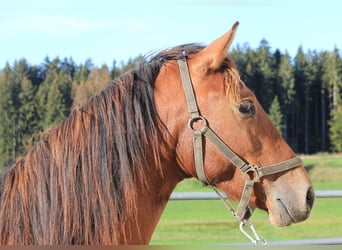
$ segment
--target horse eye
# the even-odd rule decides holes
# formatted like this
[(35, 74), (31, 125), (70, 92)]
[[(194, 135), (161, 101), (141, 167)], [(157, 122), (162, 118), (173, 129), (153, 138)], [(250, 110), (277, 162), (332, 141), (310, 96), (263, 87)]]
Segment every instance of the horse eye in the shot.
[(255, 107), (252, 101), (250, 100), (245, 100), (241, 102), (238, 107), (239, 112), (245, 115), (250, 116), (254, 115), (256, 111), (255, 108)]

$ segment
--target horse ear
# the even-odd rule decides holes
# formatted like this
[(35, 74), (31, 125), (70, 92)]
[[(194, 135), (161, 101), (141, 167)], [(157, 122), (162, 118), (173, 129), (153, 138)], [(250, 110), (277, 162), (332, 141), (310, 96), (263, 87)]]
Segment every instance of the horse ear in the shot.
[(223, 35), (211, 43), (201, 51), (195, 56), (195, 63), (199, 71), (205, 74), (209, 72), (219, 68), (222, 64), (224, 60), (227, 55), (227, 51), (232, 43), (235, 33), (240, 22), (235, 22), (231, 29)]

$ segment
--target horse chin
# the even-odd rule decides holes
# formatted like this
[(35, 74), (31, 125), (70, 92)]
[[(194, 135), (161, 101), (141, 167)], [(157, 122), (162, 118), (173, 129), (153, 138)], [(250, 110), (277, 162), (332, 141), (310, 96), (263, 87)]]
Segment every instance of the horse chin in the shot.
[(290, 213), (284, 204), (280, 201), (276, 202), (278, 203), (277, 205), (273, 206), (268, 209), (269, 217), (270, 222), (275, 226), (280, 227), (288, 226), (295, 222), (294, 221)]
[(287, 204), (280, 199), (276, 199), (272, 206), (271, 207), (270, 205), (268, 210), (270, 222), (274, 225), (278, 227), (290, 226), (291, 224), (296, 223), (303, 221), (307, 219), (309, 215), (309, 212), (303, 212), (297, 211), (292, 208), (291, 209), (291, 205)]

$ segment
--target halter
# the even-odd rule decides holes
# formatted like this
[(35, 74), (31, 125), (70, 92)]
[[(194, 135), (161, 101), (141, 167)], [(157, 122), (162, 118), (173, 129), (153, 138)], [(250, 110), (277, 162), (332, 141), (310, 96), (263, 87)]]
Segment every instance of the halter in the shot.
[[(297, 157), (278, 163), (262, 167), (255, 165), (246, 162), (224, 143), (224, 142), (209, 126), (207, 121), (200, 113), (193, 88), (187, 63), (186, 56), (177, 60), (186, 99), (190, 115), (188, 126), (193, 134), (193, 140), (195, 167), (198, 179), (206, 186), (213, 188), (230, 212), (237, 218), (240, 223), (240, 231), (256, 245), (266, 244), (266, 241), (257, 234), (252, 223), (248, 221), (253, 211), (249, 206), (251, 196), (254, 185), (254, 183), (262, 177), (289, 170), (302, 164), (301, 158)], [(234, 165), (243, 173), (245, 180), (244, 186), (240, 202), (236, 212), (233, 208), (217, 189), (215, 185), (210, 183), (205, 174), (204, 167), (203, 152), (203, 142), (204, 136)], [(248, 234), (244, 228), (246, 226), (253, 232), (254, 238)], [(203, 127), (195, 129), (194, 124), (201, 121)]]

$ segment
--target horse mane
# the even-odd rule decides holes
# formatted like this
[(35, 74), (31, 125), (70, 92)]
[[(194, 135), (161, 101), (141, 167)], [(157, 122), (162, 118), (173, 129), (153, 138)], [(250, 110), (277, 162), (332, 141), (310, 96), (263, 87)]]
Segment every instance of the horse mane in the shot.
[(106, 88), (97, 95), (91, 98), (86, 105), (74, 110), (69, 117), (60, 123), (43, 137), (30, 149), (25, 157), (21, 158), (12, 166), (1, 174), (0, 185), (0, 244), (110, 244), (121, 243), (119, 237), (113, 238), (115, 231), (121, 232), (128, 217), (136, 216), (137, 207), (135, 203), (134, 188), (137, 183), (147, 187), (148, 173), (152, 170), (162, 171), (161, 167), (162, 147), (166, 147), (162, 134), (163, 126), (159, 120), (154, 103), (154, 82), (164, 62), (176, 59), (183, 54), (190, 55), (199, 51), (204, 47), (190, 44), (163, 51), (155, 55), (147, 61), (108, 84)]

